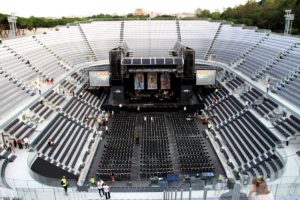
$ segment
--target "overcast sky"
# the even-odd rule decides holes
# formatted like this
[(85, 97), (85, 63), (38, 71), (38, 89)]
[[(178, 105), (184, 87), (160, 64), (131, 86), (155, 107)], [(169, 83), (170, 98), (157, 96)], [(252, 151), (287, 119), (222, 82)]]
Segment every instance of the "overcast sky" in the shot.
[(79, 16), (85, 16), (102, 13), (110, 14), (114, 13), (123, 14), (132, 13), (137, 8), (142, 8), (147, 11), (161, 12), (171, 14), (181, 12), (194, 12), (196, 8), (208, 9), (212, 11), (218, 9), (221, 11), (225, 8), (245, 3), (248, 0), (9, 0), (5, 1), (3, 0), (0, 7), (0, 13), (10, 14), (11, 12), (15, 12), (17, 16), (22, 16), (26, 17), (31, 16), (42, 16), (53, 17), (70, 16), (74, 15)]

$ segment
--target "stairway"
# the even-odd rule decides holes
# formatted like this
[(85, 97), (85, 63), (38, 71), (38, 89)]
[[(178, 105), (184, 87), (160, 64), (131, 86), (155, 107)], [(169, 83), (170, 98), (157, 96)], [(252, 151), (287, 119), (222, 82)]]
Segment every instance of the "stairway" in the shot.
[(222, 22), (221, 22), (217, 30), (211, 43), (209, 48), (208, 49), (205, 56), (204, 60), (208, 60), (209, 56), (211, 53), (212, 47), (213, 47), (216, 40), (220, 32), (222, 26)]
[[(141, 145), (139, 144), (134, 143), (132, 159), (131, 172), (131, 180), (134, 181), (140, 180), (140, 159)], [(140, 139), (142, 135), (142, 116), (140, 113), (138, 116), (137, 114), (136, 121), (134, 135), (139, 135)], [(141, 139), (140, 140), (141, 142)]]
[(82, 28), (80, 23), (79, 22), (78, 27), (80, 32), (83, 37), (83, 38), (87, 45), (90, 53), (92, 56), (93, 61), (97, 61), (96, 55), (95, 54), (86, 36)]
[(180, 24), (178, 19), (176, 19), (176, 23), (177, 35), (177, 41), (181, 42), (181, 35)]
[(122, 44), (124, 40), (124, 28), (125, 22), (123, 21), (121, 22), (120, 33), (120, 44)]
[(89, 171), (86, 177), (87, 181), (88, 181), (90, 177), (95, 177), (95, 178), (97, 177), (96, 173), (97, 175), (97, 169), (99, 169), (99, 166), (98, 166), (100, 163), (102, 155), (103, 155), (104, 147), (107, 143), (107, 137), (103, 137), (105, 138), (103, 140), (99, 142), (98, 146), (94, 155), (92, 163), (91, 163)]
[(181, 170), (180, 169), (179, 155), (176, 143), (173, 127), (171, 124), (170, 118), (169, 114), (165, 114), (164, 117), (166, 128), (168, 136), (169, 144), (169, 148), (171, 156), (173, 169), (175, 173), (175, 174), (179, 174)]

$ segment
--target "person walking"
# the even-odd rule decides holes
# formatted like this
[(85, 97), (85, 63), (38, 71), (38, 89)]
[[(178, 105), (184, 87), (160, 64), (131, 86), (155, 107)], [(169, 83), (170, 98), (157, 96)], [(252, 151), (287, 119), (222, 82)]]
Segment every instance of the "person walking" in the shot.
[(90, 184), (92, 187), (96, 186), (96, 182), (94, 177), (91, 177), (89, 180)]
[(97, 186), (99, 193), (100, 197), (102, 197), (102, 195), (106, 195), (104, 193), (103, 187), (104, 183), (105, 182), (101, 179), (97, 181)]
[(68, 181), (66, 177), (64, 175), (61, 179), (61, 185), (64, 189), (65, 193), (65, 195), (67, 195), (68, 185)]
[(111, 198), (110, 195), (110, 187), (106, 184), (104, 184), (103, 187), (103, 189), (105, 196), (106, 199), (110, 199)]

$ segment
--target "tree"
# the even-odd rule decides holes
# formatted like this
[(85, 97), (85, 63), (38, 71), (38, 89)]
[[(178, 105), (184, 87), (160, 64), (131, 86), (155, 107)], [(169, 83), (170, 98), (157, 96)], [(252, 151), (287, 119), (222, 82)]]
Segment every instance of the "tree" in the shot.
[(210, 18), (211, 16), (210, 11), (206, 9), (203, 10), (199, 8), (197, 9), (196, 9), (195, 13), (198, 18)]

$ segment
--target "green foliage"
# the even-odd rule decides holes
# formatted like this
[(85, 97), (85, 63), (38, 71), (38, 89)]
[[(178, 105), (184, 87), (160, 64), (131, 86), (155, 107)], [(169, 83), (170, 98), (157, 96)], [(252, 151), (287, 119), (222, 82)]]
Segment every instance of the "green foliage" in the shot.
[(300, 24), (300, 0), (262, 0), (257, 2), (254, 0), (249, 0), (246, 4), (237, 6), (233, 8), (227, 8), (221, 15), (221, 19), (232, 21), (236, 23), (244, 24), (250, 26), (256, 26), (263, 29), (269, 29), (276, 32), (283, 32), (284, 30), (285, 19), (284, 18), (285, 10), (290, 8), (295, 15), (295, 19), (292, 33), (295, 34), (300, 34), (299, 30)]

